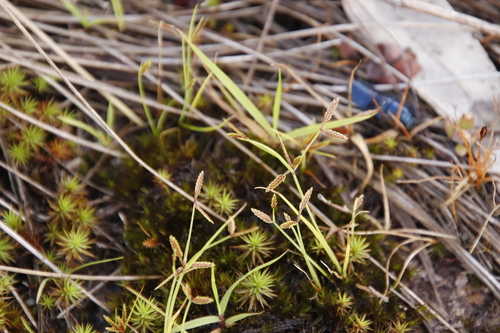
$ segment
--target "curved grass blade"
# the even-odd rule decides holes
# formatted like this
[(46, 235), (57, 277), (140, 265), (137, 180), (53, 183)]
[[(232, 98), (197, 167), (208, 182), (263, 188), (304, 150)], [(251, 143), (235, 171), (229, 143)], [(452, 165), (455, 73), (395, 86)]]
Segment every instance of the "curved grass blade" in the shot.
[(307, 126), (296, 129), (289, 132), (284, 135), (285, 138), (297, 138), (297, 137), (310, 135), (318, 132), (321, 128), (326, 129), (330, 129), (342, 127), (362, 121), (363, 121), (372, 117), (379, 112), (375, 110), (376, 111), (363, 112), (362, 114), (352, 117), (328, 122), (323, 125), (322, 123)]
[(271, 138), (274, 134), (271, 126), (263, 114), (240, 88), (213, 62), (195, 45), (180, 31), (178, 31), (181, 36), (206, 67), (211, 71), (224, 86), (234, 97), (249, 113), (253, 118), (266, 132)]
[(262, 314), (264, 312), (259, 312), (257, 313), (244, 313), (233, 316), (225, 320), (225, 324), (228, 326), (229, 326), (235, 323), (248, 317)]
[(200, 318), (194, 319), (187, 322), (182, 325), (182, 330), (180, 326), (176, 327), (173, 328), (171, 332), (173, 333), (191, 329), (207, 325), (219, 323), (221, 319), (217, 316), (206, 316)]

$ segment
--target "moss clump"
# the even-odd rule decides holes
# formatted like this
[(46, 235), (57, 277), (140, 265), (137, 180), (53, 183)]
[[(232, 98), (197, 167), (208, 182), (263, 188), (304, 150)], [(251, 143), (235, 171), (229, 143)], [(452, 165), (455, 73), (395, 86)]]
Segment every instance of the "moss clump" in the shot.
[[(117, 313), (107, 319), (109, 327), (119, 330), (130, 324), (138, 331), (154, 331), (173, 324), (172, 318), (160, 314), (184, 310), (182, 321), (188, 321), (205, 316), (219, 316), (219, 326), (224, 327), (228, 319), (245, 311), (264, 312), (261, 316), (246, 319), (245, 324), (266, 327), (271, 331), (276, 328), (268, 323), (277, 317), (281, 322), (293, 317), (308, 318), (315, 326), (348, 332), (378, 331), (409, 328), (415, 317), (412, 313), (403, 317), (399, 300), (391, 296), (382, 305), (366, 285), (380, 291), (385, 289), (385, 276), (366, 260), (367, 252), (382, 259), (387, 250), (375, 239), (353, 233), (372, 228), (362, 215), (354, 216), (325, 206), (324, 212), (342, 229), (326, 240), (327, 231), (321, 226), (317, 230), (304, 226), (310, 218), (308, 203), (323, 204), (310, 194), (320, 189), (323, 181), (313, 160), (307, 161), (307, 169), (297, 168), (294, 175), (274, 157), (253, 146), (249, 149), (286, 180), (268, 192), (254, 188), (272, 183), (274, 177), (262, 171), (262, 166), (216, 135), (177, 129), (158, 136), (146, 131), (124, 138), (140, 158), (190, 194), (197, 191), (195, 203), (156, 180), (133, 160), (109, 158), (90, 181), (64, 171), (62, 163), (77, 154), (75, 144), (55, 137), (14, 117), (4, 115), (3, 126), (16, 128), (7, 135), (8, 155), (20, 170), (32, 170), (31, 177), (46, 187), (39, 209), (43, 218), (30, 218), (39, 223), (27, 225), (9, 212), (3, 214), (6, 223), (43, 251), (45, 257), (61, 271), (94, 274), (110, 273), (118, 267), (123, 274), (146, 276), (164, 274), (164, 285), (157, 290), (158, 281), (138, 280), (111, 287), (108, 305)], [(55, 309), (67, 309), (76, 304), (87, 310), (93, 307), (85, 298), (86, 292), (94, 283), (54, 278), (45, 280), (26, 278), (22, 282), (38, 292), (41, 315), (50, 327), (64, 327), (63, 321), (55, 318)], [(28, 114), (56, 127), (65, 127), (58, 116), (75, 117), (69, 110), (63, 110), (55, 99), (41, 99), (22, 71), (12, 71), (20, 82), (18, 90), (4, 88), (4, 97)], [(10, 262), (14, 256), (22, 257), (24, 250), (7, 240), (0, 245), (0, 261)], [(89, 172), (101, 157), (98, 153), (82, 154), (81, 173)], [(221, 232), (220, 221), (210, 224), (202, 212), (201, 205), (222, 216), (228, 226)], [(118, 204), (125, 219), (103, 219), (100, 210)], [(224, 311), (208, 303), (215, 301), (214, 289), (221, 296), (230, 291)], [(197, 269), (187, 272), (191, 268), (182, 252), (188, 249), (190, 255), (204, 251), (196, 261)], [(322, 188), (329, 200), (342, 204), (338, 189)], [(274, 223), (263, 223), (249, 208), (258, 207)], [(298, 199), (289, 188), (298, 184), (303, 188), (312, 188)], [(0, 314), (17, 312), (15, 305), (0, 305)], [(123, 256), (119, 263), (110, 262), (91, 265), (93, 261)], [(292, 158), (308, 158), (306, 153), (292, 149), (289, 153)], [(267, 267), (257, 270), (260, 265), (278, 258), (286, 252), (286, 257)], [(44, 270), (55, 270), (46, 260), (37, 264)], [(24, 259), (19, 265), (32, 265), (34, 259)], [(203, 185), (198, 185), (201, 170), (206, 178)], [(77, 319), (81, 322), (91, 321), (90, 315)], [(247, 208), (231, 218), (245, 204)], [(215, 246), (204, 248), (209, 242), (216, 242)], [(23, 286), (26, 294), (34, 293)], [(220, 232), (215, 241), (210, 238)], [(278, 192), (279, 200), (272, 199)], [(282, 225), (293, 222), (293, 227)]]

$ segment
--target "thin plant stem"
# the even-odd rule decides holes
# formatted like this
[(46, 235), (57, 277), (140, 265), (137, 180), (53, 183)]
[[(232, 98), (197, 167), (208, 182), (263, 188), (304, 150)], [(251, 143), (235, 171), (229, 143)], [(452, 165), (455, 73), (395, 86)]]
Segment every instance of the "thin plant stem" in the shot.
[(154, 122), (150, 109), (146, 102), (146, 96), (143, 83), (142, 76), (144, 72), (150, 66), (151, 62), (149, 61), (150, 62), (142, 63), (140, 66), (138, 73), (138, 87), (142, 102), (144, 111), (146, 115), (149, 124), (152, 131), (155, 136), (158, 136), (159, 134)]
[[(321, 290), (321, 283), (314, 268), (311, 266), (311, 262), (309, 260), (305, 260), (306, 264), (311, 275), (315, 283), (318, 290)], [(306, 249), (300, 232), (300, 227), (297, 223), (297, 225), (291, 228), (296, 232), (296, 237), (297, 241), (302, 253), (306, 253)]]
[(188, 235), (184, 252), (184, 258), (183, 260), (185, 264), (188, 260), (188, 255), (191, 237), (192, 235), (192, 231), (194, 222), (194, 218), (196, 210), (196, 201), (193, 205), (193, 207), (190, 221), (190, 225)]
[(304, 256), (305, 260), (309, 260), (312, 264), (320, 273), (326, 277), (330, 276), (309, 256), (305, 250), (300, 248), (299, 244), (298, 244), (281, 228), (277, 225), (278, 230), (282, 233), (293, 246), (298, 249), (300, 253)]
[(192, 303), (189, 299), (188, 302), (184, 311), (184, 313), (181, 326), (180, 325), (181, 332), (184, 331), (184, 327), (187, 320), (187, 317), (189, 313), (189, 310), (191, 306)]

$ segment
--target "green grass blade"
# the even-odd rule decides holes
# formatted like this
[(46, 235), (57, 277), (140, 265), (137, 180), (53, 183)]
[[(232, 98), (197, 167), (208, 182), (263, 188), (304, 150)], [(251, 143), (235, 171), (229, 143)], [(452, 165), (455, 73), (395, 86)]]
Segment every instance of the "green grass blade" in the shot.
[(273, 149), (270, 147), (257, 141), (250, 139), (241, 139), (241, 141), (244, 141), (250, 143), (260, 149), (274, 157), (278, 159), (288, 170), (289, 171), (293, 173), (294, 172), (293, 168), (289, 165), (285, 159)]
[(112, 129), (114, 128), (115, 118), (115, 114), (114, 105), (111, 103), (109, 103), (108, 106), (106, 118), (106, 122), (108, 126)]
[(116, 18), (117, 24), (118, 27), (120, 31), (123, 31), (125, 28), (124, 14), (125, 14), (123, 6), (121, 0), (111, 0), (112, 7)]
[(54, 280), (51, 278), (46, 278), (44, 279), (43, 279), (38, 288), (37, 294), (36, 297), (36, 304), (39, 304), (40, 299), (43, 293), (45, 286), (48, 282)]
[(249, 113), (258, 124), (266, 131), (268, 135), (272, 137), (274, 134), (270, 125), (264, 115), (246, 95), (218, 66), (213, 62), (195, 45), (181, 32), (179, 31), (181, 36), (202, 62), (232, 94), (235, 98)]
[[(374, 111), (370, 112), (367, 112), (360, 115), (348, 118), (328, 122), (322, 127), (325, 129), (330, 129), (342, 127), (362, 121), (363, 121), (372, 117), (378, 113), (378, 111)], [(313, 134), (319, 131), (322, 125), (321, 123), (318, 124), (310, 125), (293, 130), (285, 134), (284, 137), (295, 138), (308, 135)]]
[(82, 129), (92, 135), (96, 138), (101, 141), (105, 138), (105, 134), (102, 132), (96, 130), (96, 129), (89, 125), (79, 120), (74, 119), (70, 117), (62, 116), (58, 116), (58, 119), (65, 124)]
[[(200, 318), (194, 319), (187, 322), (182, 326), (183, 330), (187, 330), (207, 325), (218, 323), (220, 322), (220, 318), (217, 316), (206, 316)], [(182, 328), (178, 327), (174, 327), (171, 332), (175, 333), (176, 332), (180, 332)]]
[(257, 313), (244, 313), (233, 316), (225, 320), (225, 324), (229, 326), (235, 323), (248, 317), (262, 314), (264, 312), (261, 312)]
[(215, 266), (214, 266), (212, 267), (211, 268), (211, 282), (213, 295), (215, 300), (218, 312), (220, 312), (220, 307), (219, 296), (217, 288), (217, 286), (215, 278)]
[(31, 324), (28, 320), (21, 316), (21, 319), (24, 326), (26, 330), (25, 332), (31, 333), (35, 333), (36, 332), (32, 329)]
[(184, 128), (188, 129), (192, 131), (201, 132), (211, 132), (221, 128), (224, 127), (227, 122), (228, 121), (225, 121), (215, 126), (205, 127), (203, 127), (192, 125), (185, 123), (180, 123), (179, 125)]
[(68, 274), (73, 274), (77, 271), (83, 268), (90, 266), (101, 264), (105, 263), (120, 260), (124, 258), (122, 257), (118, 257), (116, 258), (111, 258), (97, 261), (86, 263), (74, 269), (70, 270), (70, 273)]
[(61, 0), (61, 1), (66, 8), (72, 15), (78, 19), (81, 25), (85, 28), (89, 27), (89, 22), (85, 14), (82, 14), (75, 4), (74, 4), (68, 0)]
[[(210, 132), (221, 128), (226, 125), (228, 120), (224, 121), (218, 125), (214, 126), (204, 127), (196, 126), (188, 124), (184, 121), (185, 116), (184, 115), (187, 110), (188, 109), (184, 108), (181, 115), (179, 119), (179, 125), (184, 128), (188, 129), (192, 131), (201, 132)], [(191, 104), (194, 109), (201, 102), (202, 94), (208, 83), (212, 75), (211, 72), (204, 81), (198, 90), (198, 91)], [(185, 98), (186, 102), (189, 99)]]
[(146, 115), (148, 122), (150, 126), (151, 130), (155, 136), (159, 135), (158, 129), (157, 129), (152, 115), (150, 111), (149, 107), (146, 103), (146, 96), (144, 88), (143, 83), (142, 77), (145, 71), (147, 71), (150, 66), (151, 66), (152, 62), (151, 60), (147, 60), (146, 62), (141, 63), (139, 68), (138, 75), (138, 87), (142, 102), (144, 111)]

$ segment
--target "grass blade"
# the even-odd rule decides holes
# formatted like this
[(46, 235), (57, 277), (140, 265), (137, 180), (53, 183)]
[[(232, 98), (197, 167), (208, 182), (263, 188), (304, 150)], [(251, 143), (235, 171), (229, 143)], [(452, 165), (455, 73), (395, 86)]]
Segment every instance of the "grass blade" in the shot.
[[(362, 121), (363, 121), (372, 117), (378, 113), (378, 111), (372, 111), (364, 113), (357, 116), (328, 122), (324, 124), (323, 129), (330, 129), (342, 127)], [(296, 129), (286, 133), (285, 137), (292, 138), (296, 138), (298, 137), (310, 135), (318, 132), (322, 125), (321, 123), (307, 126)]]
[(274, 134), (270, 125), (264, 115), (247, 96), (231, 79), (194, 44), (181, 32), (179, 30), (179, 33), (189, 46), (202, 62), (217, 78), (235, 98), (249, 113), (260, 126), (266, 131), (268, 135), (272, 137)]

